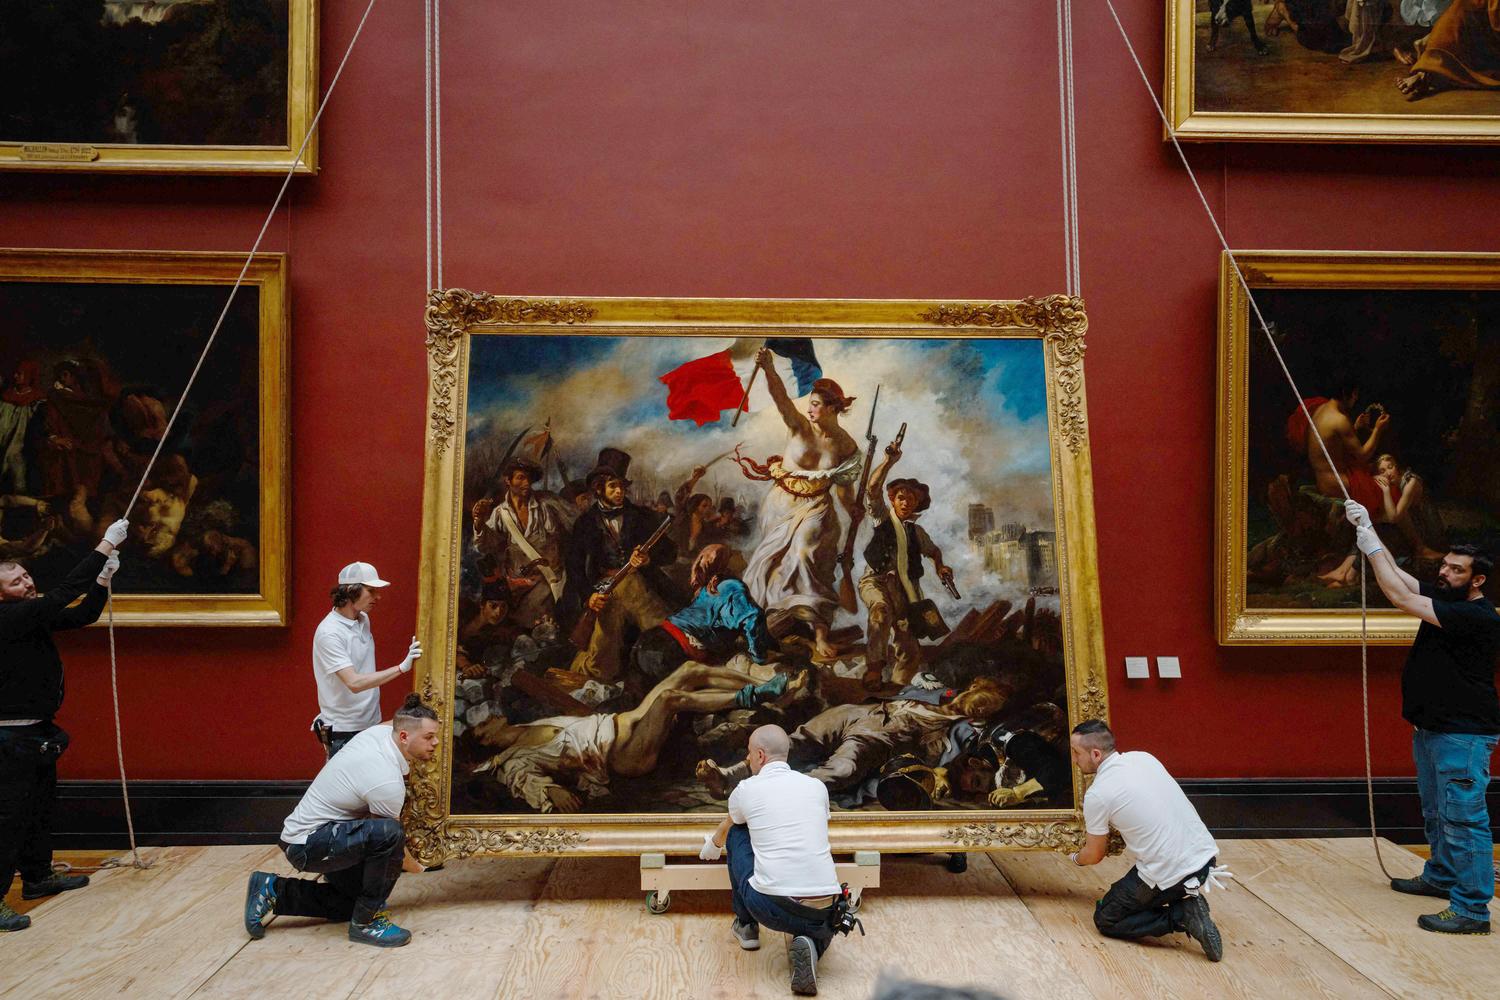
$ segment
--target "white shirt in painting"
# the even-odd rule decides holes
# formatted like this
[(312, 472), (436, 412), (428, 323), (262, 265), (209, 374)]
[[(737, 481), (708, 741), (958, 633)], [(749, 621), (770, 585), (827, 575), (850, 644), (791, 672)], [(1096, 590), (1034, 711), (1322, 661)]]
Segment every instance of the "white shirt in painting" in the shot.
[(1170, 887), (1203, 868), (1218, 852), (1216, 843), (1178, 784), (1154, 756), (1144, 751), (1115, 752), (1102, 761), (1082, 806), (1088, 835), (1107, 836), (1111, 827), (1119, 831), (1143, 881), (1158, 889)]
[(379, 690), (373, 687), (361, 692), (353, 692), (336, 673), (344, 667), (352, 666), (358, 675), (376, 672), (373, 639), (368, 615), (362, 612), (353, 620), (333, 609), (316, 628), (313, 643), (313, 665), (318, 694), (319, 714), (325, 724), (339, 732), (360, 732), (381, 722)]
[(785, 761), (768, 762), (759, 773), (741, 781), (730, 796), (727, 809), (731, 822), (747, 825), (756, 861), (748, 884), (763, 894), (788, 897), (816, 897), (840, 893), (841, 889), (830, 850), (828, 835), (829, 800), (826, 786), (821, 781), (791, 769)]
[(280, 839), (287, 844), (305, 844), (309, 836), (325, 823), (376, 817), (399, 820), (405, 797), (405, 776), (409, 770), (409, 764), (396, 745), (390, 724), (381, 724), (360, 732), (323, 767), (284, 824)]

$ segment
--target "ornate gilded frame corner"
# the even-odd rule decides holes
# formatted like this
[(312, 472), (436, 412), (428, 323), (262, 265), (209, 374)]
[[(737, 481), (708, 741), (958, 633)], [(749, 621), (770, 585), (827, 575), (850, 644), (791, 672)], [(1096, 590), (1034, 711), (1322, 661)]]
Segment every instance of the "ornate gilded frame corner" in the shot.
[[(1251, 316), (1249, 299), (1227, 254), (1221, 254), (1219, 283), (1217, 413), (1215, 476), (1215, 614), (1220, 645), (1347, 645), (1360, 643), (1359, 609), (1302, 611), (1253, 607), (1249, 601), (1246, 584), (1248, 493), (1249, 354), (1251, 342), (1265, 336)], [(1457, 254), (1307, 251), (1233, 251), (1249, 289), (1369, 289), (1500, 290), (1500, 254)], [(1368, 613), (1369, 642), (1384, 645), (1408, 644), (1415, 636), (1417, 622), (1409, 615), (1379, 608)]]
[(286, 174), (296, 162), (296, 173), (309, 175), (318, 173), (319, 139), (315, 133), (308, 141), (299, 162), (296, 153), (313, 125), (319, 101), (319, 0), (288, 0), (287, 81), (287, 143), (269, 146), (247, 145), (139, 145), (79, 142), (0, 141), (0, 170), (66, 173), (195, 173)]
[[(288, 587), (289, 494), (288, 349), (290, 324), (286, 254), (260, 252), (245, 271), (243, 285), (257, 290), (259, 306), (259, 414), (260, 592), (256, 594), (152, 595), (114, 597), (114, 624), (130, 626), (278, 626), (286, 624)], [(245, 263), (244, 254), (214, 252), (0, 249), (0, 281), (88, 284), (222, 285), (226, 296)]]
[[(1070, 721), (1108, 717), (1108, 696), (1100, 612), (1094, 513), (1083, 364), (1087, 318), (1082, 300), (1061, 295), (994, 302), (507, 297), (450, 288), (431, 292), (425, 309), (430, 376), (418, 628), (428, 654), (418, 663), (417, 688), (438, 712), (443, 728), (439, 751), (432, 761), (413, 768), (405, 817), (410, 847), (423, 863), (473, 855), (627, 855), (648, 852), (696, 854), (704, 831), (719, 819), (713, 814), (588, 814), (575, 817), (449, 814), (456, 584), (459, 561), (463, 448), (463, 404), (467, 388), (467, 339), (474, 335), (530, 334), (736, 336), (760, 332), (806, 336), (1031, 338), (1044, 342), (1054, 495), (1059, 527), (1059, 564)], [(1081, 808), (963, 812), (835, 813), (830, 830), (834, 851), (1073, 850), (1083, 842)], [(1085, 783), (1075, 771), (1075, 802), (1081, 802)]]
[(1500, 115), (1460, 115), (1425, 113), (1346, 114), (1306, 112), (1233, 112), (1197, 110), (1195, 93), (1196, 27), (1197, 3), (1193, 0), (1167, 0), (1165, 22), (1165, 68), (1164, 107), (1173, 134), (1183, 141), (1269, 141), (1351, 143), (1500, 144)]

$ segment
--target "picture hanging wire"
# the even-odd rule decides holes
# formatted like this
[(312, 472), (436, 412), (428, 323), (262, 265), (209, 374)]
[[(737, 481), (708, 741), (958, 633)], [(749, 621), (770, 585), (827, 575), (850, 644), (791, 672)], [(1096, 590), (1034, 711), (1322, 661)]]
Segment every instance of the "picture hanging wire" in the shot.
[[(1313, 425), (1310, 411), (1218, 221), (1122, 22), (1112, 0), (1105, 0), (1121, 38), (1158, 113), (1166, 133), (1179, 157), (1219, 241), (1224, 254), (1266, 340), (1309, 426)], [(1393, 877), (1384, 864), (1375, 821), (1370, 735), (1368, 661), (1368, 606), (1365, 555), (1361, 552), (1359, 562), (1360, 588), (1360, 646), (1363, 740), (1368, 811), (1371, 840), (1379, 866), (1388, 879)], [(1321, 435), (1313, 435), (1330, 469), (1338, 470)], [(1339, 487), (1346, 503), (1352, 500), (1340, 475)], [(1071, 0), (1058, 0), (1066, 5)]]
[[(292, 177), (297, 169), (372, 11), (376, 0), (369, 1), (313, 118), (229, 294), (166, 424), (154, 451), (123, 514), (128, 517), (150, 476), (164, 446), (210, 351), (269, 227), (289, 187)], [(132, 858), (131, 868), (148, 869), (151, 863), (141, 861), (135, 836), (124, 761), (122, 729), (119, 705), (118, 671), (113, 606), (113, 579), (107, 585), (107, 626), (110, 657), (110, 674), (116, 744), (122, 797)], [(101, 868), (120, 866), (104, 864)]]

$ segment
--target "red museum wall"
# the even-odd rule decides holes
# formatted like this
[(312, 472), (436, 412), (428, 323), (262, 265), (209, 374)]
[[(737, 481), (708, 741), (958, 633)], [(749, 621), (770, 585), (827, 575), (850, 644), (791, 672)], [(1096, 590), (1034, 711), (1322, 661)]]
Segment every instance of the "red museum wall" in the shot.
[[(988, 299), (1061, 292), (1063, 269), (1054, 9), (1051, 4), (848, 2), (518, 4), (451, 1), (443, 9), (446, 284), (524, 294)], [(378, 4), (323, 121), (321, 175), (297, 180), (266, 246), (291, 254), (291, 622), (285, 629), (127, 629), (118, 634), (126, 753), (131, 777), (155, 779), (285, 779), (311, 776), (321, 757), (306, 729), (314, 710), (308, 648), (336, 568), (354, 558), (372, 560), (394, 585), (375, 615), (379, 656), (395, 663), (415, 620), (425, 405), (421, 11), (417, 4)], [(1079, 17), (1076, 62), (1083, 285), (1092, 323), (1086, 358), (1105, 638), (1115, 722), (1125, 743), (1152, 749), (1180, 776), (1348, 776), (1362, 772), (1357, 649), (1219, 649), (1214, 638), (1212, 569), (1217, 243), (1109, 18)], [(1194, 146), (1189, 154), (1235, 248), (1487, 250), (1500, 205), (1494, 150), (1449, 148), (1445, 147)], [(3, 175), (0, 246), (246, 250), (278, 186), (274, 179)], [(64, 776), (106, 779), (114, 774), (106, 635), (97, 629), (63, 637), (69, 691), (61, 722), (75, 734)], [(1376, 774), (1411, 774), (1396, 684), (1402, 651), (1382, 649), (1371, 654)], [(1154, 80), (1160, 81), (1162, 4), (1154, 0), (1118, 4)], [(364, 4), (324, 0), (321, 77), (326, 85)], [(1125, 655), (1179, 655), (1181, 681), (1124, 682)]]

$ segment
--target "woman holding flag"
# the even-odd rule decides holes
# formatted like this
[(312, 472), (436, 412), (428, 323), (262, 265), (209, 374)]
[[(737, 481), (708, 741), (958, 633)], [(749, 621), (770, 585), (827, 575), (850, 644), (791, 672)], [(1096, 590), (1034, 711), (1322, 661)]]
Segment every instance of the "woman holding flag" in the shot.
[(855, 489), (861, 468), (861, 454), (855, 441), (839, 424), (839, 417), (854, 401), (831, 379), (817, 378), (807, 399), (805, 412), (799, 411), (776, 368), (772, 350), (763, 347), (756, 356), (756, 365), (765, 372), (767, 388), (790, 434), (784, 452), (763, 466), (746, 459), (737, 459), (748, 476), (774, 484), (761, 507), (759, 541), (742, 576), (754, 602), (766, 610), (771, 633), (784, 636), (799, 621), (813, 629), (815, 659), (832, 660), (838, 652), (829, 640), (830, 627), (838, 606), (835, 578), (840, 547), (840, 524), (831, 499), (836, 496), (853, 522)]

